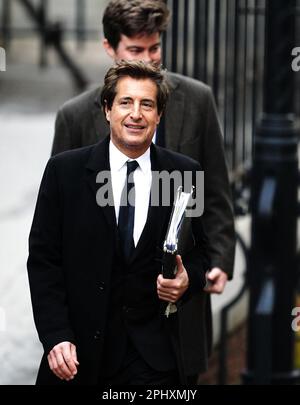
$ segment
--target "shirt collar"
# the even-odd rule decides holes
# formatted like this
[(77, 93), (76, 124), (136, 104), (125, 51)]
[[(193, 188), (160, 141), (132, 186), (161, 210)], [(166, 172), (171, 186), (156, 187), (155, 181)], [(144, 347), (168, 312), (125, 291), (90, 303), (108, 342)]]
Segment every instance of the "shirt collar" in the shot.
[(150, 148), (150, 147), (146, 150), (144, 154), (135, 159), (130, 158), (124, 154), (115, 146), (111, 140), (110, 139), (109, 148), (109, 154), (110, 166), (111, 170), (115, 171), (119, 171), (125, 165), (128, 160), (136, 160), (138, 163), (140, 168), (145, 175), (150, 170), (151, 171)]

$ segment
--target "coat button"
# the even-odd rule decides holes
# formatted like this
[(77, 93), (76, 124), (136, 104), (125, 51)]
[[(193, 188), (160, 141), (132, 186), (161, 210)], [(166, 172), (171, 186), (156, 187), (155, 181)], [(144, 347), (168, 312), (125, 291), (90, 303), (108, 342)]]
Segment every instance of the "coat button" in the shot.
[(99, 289), (100, 291), (104, 291), (105, 289), (105, 283), (104, 282), (100, 282), (99, 285)]
[(100, 340), (101, 335), (101, 331), (99, 330), (97, 330), (94, 336), (94, 339), (98, 340), (99, 338)]

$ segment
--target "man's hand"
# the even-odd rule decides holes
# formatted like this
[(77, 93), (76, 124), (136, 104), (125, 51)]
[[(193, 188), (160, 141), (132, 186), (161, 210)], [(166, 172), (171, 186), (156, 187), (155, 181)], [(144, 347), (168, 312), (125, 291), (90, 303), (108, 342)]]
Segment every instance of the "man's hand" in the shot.
[(76, 346), (69, 342), (62, 342), (53, 347), (53, 348), (49, 353), (47, 357), (48, 359), (49, 366), (53, 373), (60, 379), (69, 381), (72, 380), (77, 373), (77, 367), (79, 364), (78, 360), (77, 362)]
[(209, 293), (214, 293), (221, 294), (223, 291), (227, 282), (228, 278), (227, 274), (219, 268), (215, 267), (208, 272), (207, 277), (209, 284), (204, 290), (205, 291)]
[(183, 265), (182, 260), (180, 255), (177, 255), (176, 258), (177, 267), (177, 271), (176, 275), (174, 279), (166, 279), (161, 275), (158, 276), (157, 281), (157, 292), (160, 299), (169, 302), (174, 303), (178, 301), (188, 288), (189, 284), (189, 280), (187, 272)]

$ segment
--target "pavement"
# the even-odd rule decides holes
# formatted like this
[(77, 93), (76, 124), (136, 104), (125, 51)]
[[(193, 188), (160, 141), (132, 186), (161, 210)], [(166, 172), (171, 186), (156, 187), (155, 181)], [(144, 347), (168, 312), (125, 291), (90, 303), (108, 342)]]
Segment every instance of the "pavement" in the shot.
[(31, 225), (36, 198), (42, 172), (49, 155), (53, 130), (53, 122), (54, 116), (50, 114), (41, 115), (37, 117), (18, 114), (9, 115), (0, 113), (1, 132), (0, 143), (0, 183), (2, 189), (0, 211), (0, 256), (1, 280), (0, 305), (2, 316), (0, 327), (0, 384), (32, 384), (35, 378), (36, 370), (42, 352), (33, 323), (29, 289), (26, 268), (26, 262), (28, 254), (28, 233)]

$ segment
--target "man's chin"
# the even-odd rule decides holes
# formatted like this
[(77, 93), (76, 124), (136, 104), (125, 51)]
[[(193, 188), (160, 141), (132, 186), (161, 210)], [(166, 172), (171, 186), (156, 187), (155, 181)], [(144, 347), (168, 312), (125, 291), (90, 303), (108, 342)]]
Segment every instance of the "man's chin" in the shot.
[(132, 139), (128, 140), (127, 139), (125, 143), (124, 141), (124, 146), (129, 150), (139, 152), (137, 151), (141, 152), (141, 154), (145, 152), (151, 144), (152, 140), (151, 140), (149, 144), (149, 140), (142, 141), (137, 139), (136, 140)]
[(144, 148), (147, 144), (146, 143), (142, 143), (139, 141), (135, 141), (131, 140), (125, 143), (126, 147), (130, 148), (128, 149), (132, 149), (136, 150)]

